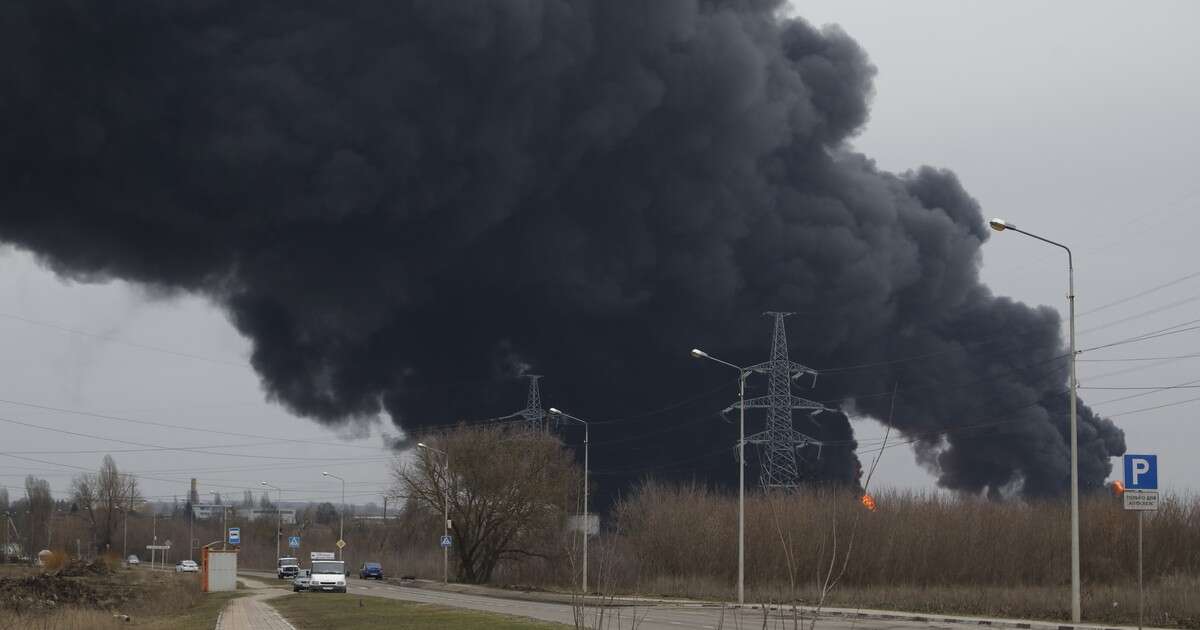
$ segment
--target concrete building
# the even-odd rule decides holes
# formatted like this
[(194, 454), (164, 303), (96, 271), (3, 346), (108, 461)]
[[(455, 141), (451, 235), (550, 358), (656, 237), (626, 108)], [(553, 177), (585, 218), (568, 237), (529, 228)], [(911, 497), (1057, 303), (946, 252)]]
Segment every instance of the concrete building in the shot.
[[(231, 526), (237, 521), (256, 521), (261, 519), (270, 520), (276, 519), (276, 510), (269, 508), (247, 508), (210, 504), (192, 504), (193, 516), (196, 520), (220, 520), (224, 509), (229, 511), (227, 518)], [(296, 509), (278, 509), (279, 518), (284, 525), (294, 525), (296, 521)]]

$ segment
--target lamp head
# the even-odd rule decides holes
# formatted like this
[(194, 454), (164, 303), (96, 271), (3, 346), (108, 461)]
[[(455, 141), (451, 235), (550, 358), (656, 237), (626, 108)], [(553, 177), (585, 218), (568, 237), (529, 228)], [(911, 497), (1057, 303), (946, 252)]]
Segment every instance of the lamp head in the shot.
[(421, 442), (420, 442), (416, 445), (420, 448), (424, 448), (425, 449), (429, 448), (425, 443)]
[(329, 476), (329, 473), (327, 471), (323, 471), (322, 474), (324, 476)]
[(266, 483), (268, 482), (262, 481), (261, 480), (260, 485), (265, 486), (269, 485)]
[(988, 221), (990, 227), (994, 230), (1000, 232), (1011, 228), (1015, 228), (1016, 226), (1000, 218), (993, 218)]
[(693, 349), (689, 352), (693, 358), (706, 358), (709, 356), (705, 352), (699, 349)]
[(556, 408), (552, 407), (548, 410), (550, 414), (556, 415), (560, 415), (564, 412)]

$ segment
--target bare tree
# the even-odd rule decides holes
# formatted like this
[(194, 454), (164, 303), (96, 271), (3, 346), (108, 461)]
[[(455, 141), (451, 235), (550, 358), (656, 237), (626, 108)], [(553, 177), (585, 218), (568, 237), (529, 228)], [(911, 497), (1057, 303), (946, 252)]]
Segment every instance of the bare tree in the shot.
[(39, 479), (32, 476), (27, 476), (25, 482), (28, 516), (26, 520), (26, 537), (28, 541), (28, 553), (32, 556), (37, 553), (37, 543), (41, 534), (45, 534), (46, 545), (49, 546), (49, 535), (47, 525), (54, 509), (54, 503), (51, 493), (49, 482), (44, 479)]
[(560, 441), (546, 434), (496, 425), (484, 427), (460, 426), (435, 437), (427, 437), (424, 442), (449, 455), (448, 473), (441, 455), (420, 448), (413, 464), (395, 463), (394, 476), (402, 491), (423, 508), (437, 514), (442, 514), (448, 500), (453, 539), (453, 551), (458, 560), (457, 579), (471, 583), (487, 582), (500, 561), (508, 559), (529, 559), (558, 560), (555, 546), (581, 493), (581, 473), (573, 458)]
[(8, 510), (10, 502), (7, 488), (0, 487), (0, 512)]
[(72, 483), (73, 498), (86, 519), (94, 536), (96, 552), (102, 552), (110, 547), (120, 518), (118, 508), (132, 511), (141, 501), (136, 479), (131, 475), (120, 473), (111, 455), (106, 455), (98, 473), (81, 475), (75, 478)]

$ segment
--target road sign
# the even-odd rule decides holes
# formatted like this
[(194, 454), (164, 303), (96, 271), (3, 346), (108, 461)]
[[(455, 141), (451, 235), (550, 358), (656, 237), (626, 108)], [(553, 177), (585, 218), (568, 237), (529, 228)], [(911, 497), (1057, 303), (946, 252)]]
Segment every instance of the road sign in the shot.
[(1157, 473), (1157, 455), (1147, 455), (1125, 454), (1124, 459), (1124, 481), (1126, 490), (1158, 490)]
[(1157, 510), (1159, 497), (1158, 484), (1157, 455), (1125, 454), (1123, 461), (1125, 490), (1123, 495), (1124, 509), (1138, 512), (1138, 575), (1139, 597), (1138, 628), (1142, 626), (1144, 610), (1143, 559), (1143, 532), (1144, 512)]
[(343, 540), (339, 539), (336, 543), (337, 548), (340, 550), (344, 548), (348, 544)]
[(328, 561), (335, 560), (336, 555), (332, 552), (310, 552), (310, 559), (313, 561)]
[(228, 529), (228, 543), (235, 545), (240, 545), (240, 528), (233, 527)]
[(300, 543), (301, 539), (300, 536), (289, 536), (288, 541), (288, 547), (295, 549), (300, 547)]
[(450, 535), (443, 535), (440, 539), (440, 546), (444, 548), (449, 548), (452, 544), (452, 539)]
[(1157, 511), (1159, 500), (1159, 492), (1156, 490), (1127, 490), (1123, 495), (1124, 505), (1124, 509), (1128, 510), (1151, 511)]
[(165, 544), (163, 545), (147, 545), (145, 549), (152, 550), (168, 550), (171, 548), (169, 544)]

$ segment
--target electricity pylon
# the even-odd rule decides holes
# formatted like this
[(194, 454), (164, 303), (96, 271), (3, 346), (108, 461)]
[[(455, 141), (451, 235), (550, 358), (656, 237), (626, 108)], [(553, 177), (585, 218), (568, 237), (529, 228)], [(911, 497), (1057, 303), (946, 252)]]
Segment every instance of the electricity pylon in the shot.
[[(794, 429), (792, 418), (793, 410), (800, 410), (812, 414), (830, 410), (822, 404), (791, 394), (792, 379), (811, 374), (815, 385), (816, 371), (789, 359), (784, 319), (794, 313), (782, 312), (768, 312), (763, 314), (775, 318), (770, 361), (747, 367), (748, 371), (769, 375), (768, 395), (745, 399), (745, 408), (763, 408), (768, 410), (766, 424), (762, 432), (746, 437), (746, 443), (759, 445), (761, 454), (760, 485), (765, 488), (791, 488), (797, 486), (801, 477), (798, 450), (810, 446), (822, 447), (824, 443)], [(739, 403), (735, 403), (725, 411), (739, 409)]]
[(493, 422), (508, 421), (518, 417), (522, 418), (526, 427), (531, 431), (536, 431), (540, 432), (548, 430), (547, 413), (542, 406), (539, 384), (538, 381), (544, 376), (533, 374), (526, 374), (525, 377), (529, 379), (526, 407), (521, 410), (502, 416), (487, 419), (483, 422)]
[(527, 374), (526, 376), (529, 380), (529, 384), (526, 407), (521, 411), (513, 415), (521, 415), (525, 420), (528, 428), (532, 431), (542, 431), (546, 430), (546, 418), (547, 412), (543, 409), (541, 399), (539, 386), (538, 382), (542, 375)]

